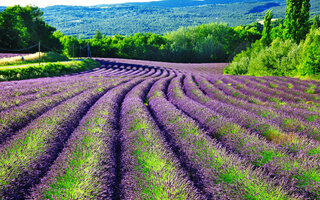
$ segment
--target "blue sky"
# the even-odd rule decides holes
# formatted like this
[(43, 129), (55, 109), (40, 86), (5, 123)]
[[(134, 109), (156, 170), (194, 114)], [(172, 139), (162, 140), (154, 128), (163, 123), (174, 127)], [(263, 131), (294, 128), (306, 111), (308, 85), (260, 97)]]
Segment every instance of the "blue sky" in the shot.
[(137, 2), (144, 2), (157, 1), (161, 1), (159, 0), (75, 0), (26, 0), (0, 0), (0, 6), (8, 6), (19, 5), (23, 6), (30, 5), (34, 5), (39, 7), (43, 7), (55, 5), (79, 5), (88, 6), (102, 4), (114, 4), (118, 3)]

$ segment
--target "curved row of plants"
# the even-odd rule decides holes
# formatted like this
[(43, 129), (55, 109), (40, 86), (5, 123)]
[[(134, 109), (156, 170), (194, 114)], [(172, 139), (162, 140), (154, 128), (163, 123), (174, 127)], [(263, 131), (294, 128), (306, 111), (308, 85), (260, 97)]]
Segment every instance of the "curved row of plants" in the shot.
[[(218, 75), (212, 76), (203, 72), (189, 70), (185, 72), (178, 68), (171, 68), (144, 66), (120, 63), (106, 63), (102, 67), (96, 70), (65, 77), (48, 78), (0, 83), (4, 90), (4, 98), (0, 99), (0, 105), (8, 102), (0, 113), (0, 133), (1, 137), (0, 150), (0, 198), (5, 199), (180, 199), (316, 199), (320, 196), (319, 100), (318, 82), (287, 78), (256, 78)], [(316, 87), (311, 94), (306, 91), (312, 84)], [(271, 94), (280, 101), (275, 102), (268, 98)]]

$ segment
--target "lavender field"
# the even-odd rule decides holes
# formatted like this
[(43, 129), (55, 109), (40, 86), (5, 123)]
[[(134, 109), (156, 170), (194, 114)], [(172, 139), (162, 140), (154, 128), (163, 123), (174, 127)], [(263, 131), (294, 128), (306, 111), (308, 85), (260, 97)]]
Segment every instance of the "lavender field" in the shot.
[(103, 66), (94, 70), (62, 77), (33, 79), (0, 83), (0, 199), (126, 199), (130, 200), (143, 199), (304, 199), (320, 199), (320, 82), (283, 77), (258, 77), (222, 75), (224, 64), (214, 64), (190, 65), (116, 59), (99, 59)]

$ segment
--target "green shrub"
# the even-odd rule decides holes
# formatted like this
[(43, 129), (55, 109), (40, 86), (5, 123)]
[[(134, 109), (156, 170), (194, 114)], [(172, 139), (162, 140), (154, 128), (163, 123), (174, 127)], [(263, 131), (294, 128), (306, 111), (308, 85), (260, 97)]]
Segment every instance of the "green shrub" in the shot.
[(277, 37), (268, 47), (263, 47), (260, 41), (255, 42), (251, 47), (234, 57), (233, 62), (224, 69), (225, 74), (238, 75), (267, 76), (291, 76), (295, 77), (297, 76), (301, 77), (314, 75), (318, 75), (320, 72), (320, 29), (312, 31), (307, 35), (306, 40), (301, 42), (299, 46), (294, 42), (290, 40), (283, 40)]
[(42, 58), (42, 62), (52, 62), (63, 61), (67, 61), (69, 60), (68, 57), (62, 54), (57, 53), (53, 52), (47, 52), (49, 53), (45, 53)]
[(248, 75), (261, 76), (288, 76), (292, 75), (292, 71), (297, 67), (291, 64), (296, 61), (294, 61), (294, 57), (288, 57), (292, 54), (296, 55), (298, 50), (298, 46), (293, 42), (289, 40), (283, 41), (278, 38), (273, 41), (270, 46), (262, 49), (257, 53), (251, 57), (248, 68)]
[(244, 49), (252, 43), (261, 37), (261, 33), (254, 27), (246, 27), (240, 26), (233, 28), (224, 24), (210, 23), (192, 27), (183, 27), (176, 31), (166, 34), (165, 37), (170, 45), (170, 50), (172, 56), (167, 57), (170, 61), (179, 62), (224, 62), (229, 60), (237, 53), (241, 50)]
[(225, 67), (224, 72), (224, 73), (234, 75), (242, 75), (247, 74), (248, 70), (248, 67), (250, 59), (248, 56), (244, 56), (240, 58), (239, 57), (238, 61), (234, 61), (230, 64)]
[(232, 62), (232, 63), (225, 67), (224, 72), (224, 73), (234, 75), (243, 75), (248, 73), (250, 61), (252, 57), (256, 56), (256, 54), (260, 52), (263, 47), (262, 43), (259, 40), (254, 43), (253, 43), (251, 48), (247, 48), (247, 50), (245, 51), (243, 51), (235, 56)]
[(300, 56), (301, 60), (299, 65), (298, 66), (298, 75), (300, 76), (304, 76), (319, 75), (320, 73), (320, 28), (314, 30), (312, 29), (311, 31), (307, 36), (305, 40), (300, 43)]

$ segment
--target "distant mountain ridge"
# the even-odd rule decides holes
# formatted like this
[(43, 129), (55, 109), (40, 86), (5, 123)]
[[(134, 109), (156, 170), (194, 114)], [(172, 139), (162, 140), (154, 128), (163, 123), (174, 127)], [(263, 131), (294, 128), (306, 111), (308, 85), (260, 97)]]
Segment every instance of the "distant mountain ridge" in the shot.
[[(285, 14), (286, 0), (164, 0), (149, 2), (116, 4), (110, 5), (110, 4), (91, 6), (52, 6), (40, 9), (44, 12), (44, 20), (65, 34), (70, 35), (77, 35), (83, 38), (91, 38), (98, 30), (106, 35), (117, 35), (115, 34), (128, 35), (139, 32), (144, 33), (150, 32), (160, 34), (176, 30), (182, 26), (194, 26), (212, 22), (217, 23), (225, 23), (231, 26), (243, 25), (263, 20), (266, 10), (273, 8), (274, 18), (284, 18)], [(320, 0), (311, 0), (311, 16), (320, 15)]]
[[(264, 2), (267, 0), (164, 0), (160, 1), (143, 2), (133, 3), (125, 3), (121, 5), (129, 4), (128, 5), (147, 6), (155, 6), (172, 8), (175, 7), (197, 6), (201, 5), (220, 4), (226, 4), (244, 2), (248, 3), (259, 2)], [(273, 2), (285, 2), (285, 0), (273, 0)]]

